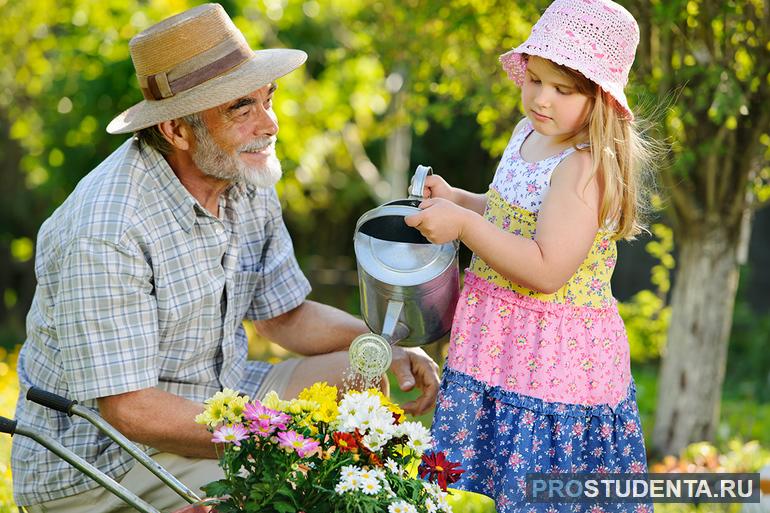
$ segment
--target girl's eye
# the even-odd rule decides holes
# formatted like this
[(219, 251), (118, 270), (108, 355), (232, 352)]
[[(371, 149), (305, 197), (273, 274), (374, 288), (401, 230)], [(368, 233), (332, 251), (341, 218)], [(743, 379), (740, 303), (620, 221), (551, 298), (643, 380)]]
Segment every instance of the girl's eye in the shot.
[(530, 81), (535, 84), (540, 84), (541, 82), (541, 81), (532, 77), (530, 77)]
[(573, 92), (569, 89), (565, 89), (558, 87), (557, 88), (557, 92), (560, 94), (564, 95), (568, 95), (572, 93)]

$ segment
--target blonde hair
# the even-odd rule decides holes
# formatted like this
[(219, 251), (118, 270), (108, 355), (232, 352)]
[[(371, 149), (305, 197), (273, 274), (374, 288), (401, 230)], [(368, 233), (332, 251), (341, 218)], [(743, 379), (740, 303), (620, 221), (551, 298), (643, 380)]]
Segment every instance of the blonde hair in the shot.
[(588, 139), (593, 160), (593, 176), (596, 176), (602, 193), (602, 198), (599, 213), (599, 224), (602, 229), (612, 232), (615, 239), (633, 239), (637, 235), (646, 231), (646, 218), (649, 213), (649, 197), (654, 187), (652, 161), (662, 150), (662, 146), (648, 136), (644, 121), (638, 118), (632, 121), (625, 118), (616, 106), (616, 102), (612, 96), (576, 70), (542, 59), (548, 64), (573, 81), (577, 92), (588, 97), (591, 103), (584, 124), (565, 139), (575, 145)]

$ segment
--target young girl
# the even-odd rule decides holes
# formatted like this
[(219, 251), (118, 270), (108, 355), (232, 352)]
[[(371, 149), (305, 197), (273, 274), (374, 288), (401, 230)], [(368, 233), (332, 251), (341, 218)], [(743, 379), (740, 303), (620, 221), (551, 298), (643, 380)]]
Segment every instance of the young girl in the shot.
[[(630, 238), (640, 232), (640, 170), (649, 150), (637, 131), (623, 91), (639, 39), (637, 23), (625, 9), (610, 0), (555, 0), (544, 13), (525, 42), (500, 58), (504, 68), (520, 88), (526, 117), (515, 128), (487, 194), (481, 195), (454, 188), (437, 176), (428, 177), (422, 211), (406, 220), (435, 244), (458, 238), (474, 252), (454, 320), (450, 347), (433, 427), (437, 448), (446, 452), (448, 460), (459, 460), (466, 471), (456, 486), (493, 497), (499, 511), (562, 511), (567, 505), (530, 503), (524, 493), (527, 473), (579, 472), (584, 473), (646, 472), (646, 457), (631, 374), (627, 338), (609, 283), (616, 261), (616, 239)], [(648, 504), (605, 504), (598, 510), (595, 505), (570, 505), (572, 511), (651, 511)]]

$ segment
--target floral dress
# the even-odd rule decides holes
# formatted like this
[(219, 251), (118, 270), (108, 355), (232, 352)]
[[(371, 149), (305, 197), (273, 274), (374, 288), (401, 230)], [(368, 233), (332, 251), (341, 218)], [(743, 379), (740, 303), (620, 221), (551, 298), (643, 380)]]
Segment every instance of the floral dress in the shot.
[[(527, 473), (584, 472), (597, 473), (646, 472), (646, 456), (630, 370), (629, 349), (625, 329), (611, 293), (610, 280), (616, 262), (617, 250), (609, 232), (599, 232), (584, 262), (564, 286), (553, 294), (539, 293), (507, 280), (475, 255), (471, 261), (454, 318), (449, 350), (432, 430), (437, 450), (444, 450), (449, 460), (460, 461), (466, 471), (454, 486), (493, 497), (499, 512), (582, 511), (653, 511), (649, 504), (561, 504), (528, 502), (524, 494)], [(487, 195), (486, 219), (501, 229), (534, 239), (538, 214), (554, 168), (575, 149), (571, 148), (538, 162), (526, 162), (520, 154), (521, 145), (534, 128), (528, 123), (508, 144)]]

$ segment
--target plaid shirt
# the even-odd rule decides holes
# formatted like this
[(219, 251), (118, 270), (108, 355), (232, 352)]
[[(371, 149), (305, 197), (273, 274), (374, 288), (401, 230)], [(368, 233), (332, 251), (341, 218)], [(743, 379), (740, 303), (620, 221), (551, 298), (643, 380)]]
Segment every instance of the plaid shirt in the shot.
[[(38, 284), (27, 322), (27, 338), (17, 361), (21, 390), (16, 413), (19, 424), (53, 437), (113, 478), (119, 478), (133, 466), (133, 458), (84, 420), (46, 409), (23, 399), (29, 386), (34, 385), (96, 408), (96, 398), (154, 387), (200, 402), (227, 386), (253, 396), (271, 365), (247, 360), (247, 342), (241, 321), (273, 318), (300, 305), (311, 289), (296, 261), (275, 190), (232, 185), (220, 200), (220, 218), (211, 215), (188, 193), (159, 153), (131, 138), (81, 181), (77, 188), (42, 226), (37, 241), (36, 270)], [(96, 483), (29, 438), (18, 436), (13, 438), (12, 463), (15, 500), (21, 505), (36, 504), (96, 488)]]

